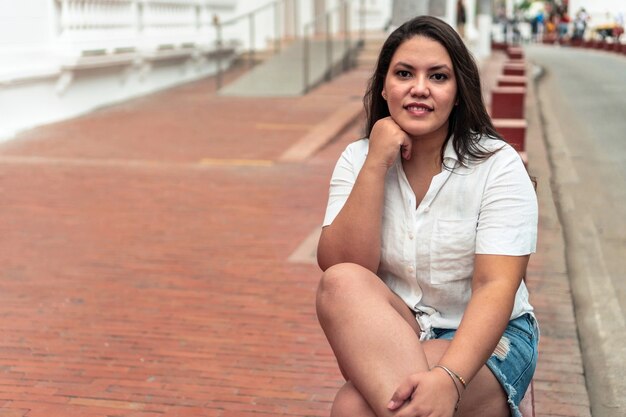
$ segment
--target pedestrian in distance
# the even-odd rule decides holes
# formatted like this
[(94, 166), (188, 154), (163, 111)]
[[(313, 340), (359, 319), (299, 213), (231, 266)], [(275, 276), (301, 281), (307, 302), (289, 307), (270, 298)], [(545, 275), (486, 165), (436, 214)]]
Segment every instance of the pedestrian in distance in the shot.
[(521, 415), (518, 406), (534, 374), (537, 357), (538, 329), (523, 280), (530, 254), (535, 251), (538, 209), (534, 187), (518, 153), (497, 135), (483, 103), (478, 68), (459, 35), (445, 21), (424, 15), (408, 21), (390, 34), (382, 48), (364, 100), (367, 113), (366, 138), (350, 143), (337, 162), (330, 184), (330, 194), (317, 254), (323, 272), (316, 298), (317, 315), (346, 381), (333, 400), (331, 417), (431, 417), (496, 417)]

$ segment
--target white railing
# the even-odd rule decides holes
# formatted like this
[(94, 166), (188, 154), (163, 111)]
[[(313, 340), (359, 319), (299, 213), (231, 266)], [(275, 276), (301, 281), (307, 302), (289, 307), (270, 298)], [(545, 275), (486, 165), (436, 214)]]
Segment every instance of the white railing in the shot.
[(135, 23), (133, 20), (134, 15), (133, 9), (136, 4), (132, 0), (108, 1), (110, 2), (98, 1), (72, 0), (57, 0), (57, 3), (60, 8), (60, 27), (63, 32), (77, 30), (75, 31), (98, 29), (127, 28), (133, 29)]
[(213, 28), (214, 16), (232, 12), (236, 4), (236, 0), (54, 0), (56, 36), (54, 42), (56, 49), (65, 56), (76, 57), (96, 52), (109, 54), (121, 51), (153, 51), (162, 49), (166, 46), (170, 48), (197, 46), (209, 47), (215, 43), (215, 32)]

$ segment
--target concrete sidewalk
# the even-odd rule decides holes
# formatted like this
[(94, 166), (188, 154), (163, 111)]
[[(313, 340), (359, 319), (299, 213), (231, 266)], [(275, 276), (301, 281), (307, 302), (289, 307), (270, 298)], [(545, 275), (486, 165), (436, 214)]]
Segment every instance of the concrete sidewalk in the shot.
[[(32, 130), (0, 146), (0, 191), (2, 198), (0, 268), (0, 417), (126, 416), (131, 417), (176, 416), (261, 417), (278, 416), (327, 416), (334, 393), (343, 384), (331, 351), (317, 323), (314, 308), (315, 290), (320, 273), (313, 258), (315, 236), (324, 213), (329, 178), (337, 157), (347, 144), (361, 135), (359, 105), (370, 70), (356, 69), (302, 97), (264, 99), (217, 96), (209, 79), (98, 111), (88, 116)], [(535, 380), (536, 416), (590, 416), (563, 254), (563, 240), (549, 185), (550, 175), (537, 114), (529, 93), (528, 155), (531, 174), (538, 177), (541, 209), (539, 251), (532, 257), (527, 279), (542, 328), (539, 368)], [(482, 67), (487, 87), (492, 81), (500, 58), (496, 55)]]

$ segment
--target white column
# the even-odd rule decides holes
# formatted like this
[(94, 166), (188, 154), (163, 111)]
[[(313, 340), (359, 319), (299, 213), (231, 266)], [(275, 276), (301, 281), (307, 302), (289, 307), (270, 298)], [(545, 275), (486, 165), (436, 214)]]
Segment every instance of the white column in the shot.
[(445, 19), (452, 27), (456, 27), (456, 18), (457, 20), (456, 5), (457, 1), (455, 0), (446, 0), (446, 6)]
[(479, 35), (477, 52), (478, 58), (483, 58), (489, 56), (491, 53), (492, 7), (491, 0), (479, 0), (478, 25), (478, 29)]
[(476, 27), (476, 0), (465, 0), (464, 2), (466, 10), (466, 14), (465, 35), (468, 41), (471, 43), (475, 42), (478, 38), (478, 31)]

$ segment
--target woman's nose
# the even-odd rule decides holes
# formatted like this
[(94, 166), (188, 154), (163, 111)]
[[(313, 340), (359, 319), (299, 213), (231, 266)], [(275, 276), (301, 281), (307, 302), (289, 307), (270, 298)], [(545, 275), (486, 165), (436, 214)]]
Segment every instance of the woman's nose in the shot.
[(413, 96), (420, 97), (428, 96), (429, 94), (429, 90), (427, 82), (425, 78), (423, 77), (417, 77), (411, 88), (410, 94)]

